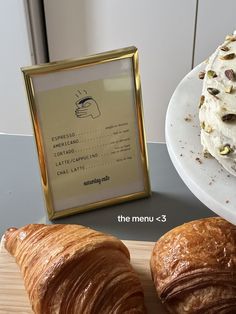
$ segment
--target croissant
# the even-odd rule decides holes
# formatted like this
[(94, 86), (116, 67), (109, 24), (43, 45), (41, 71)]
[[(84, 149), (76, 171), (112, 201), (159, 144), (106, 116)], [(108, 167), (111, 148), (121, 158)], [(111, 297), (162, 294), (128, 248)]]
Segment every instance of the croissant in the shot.
[(183, 314), (231, 314), (236, 313), (236, 227), (220, 217), (214, 217), (193, 221), (180, 226), (170, 231), (160, 238), (157, 242), (154, 248), (151, 259), (151, 269), (152, 275), (158, 295), (162, 301), (167, 307), (170, 313)]
[(125, 245), (116, 238), (79, 225), (54, 225), (30, 224), (18, 229), (14, 228), (8, 229), (5, 234), (5, 247), (15, 258), (23, 275), (25, 285), (34, 313), (41, 314), (96, 314), (146, 313), (144, 303), (143, 291), (138, 278), (131, 266), (129, 252)]

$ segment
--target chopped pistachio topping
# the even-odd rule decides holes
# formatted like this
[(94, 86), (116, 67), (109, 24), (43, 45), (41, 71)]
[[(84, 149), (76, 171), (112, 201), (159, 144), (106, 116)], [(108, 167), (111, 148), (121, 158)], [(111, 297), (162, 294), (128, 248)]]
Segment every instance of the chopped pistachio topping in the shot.
[(234, 35), (227, 35), (225, 39), (227, 41), (232, 41), (230, 42), (236, 41), (236, 36)]
[(235, 58), (235, 53), (231, 53), (224, 55), (220, 56), (220, 59), (223, 60), (231, 60)]
[(224, 45), (220, 47), (220, 51), (221, 50), (225, 52), (229, 51), (230, 49), (228, 46)]
[(230, 94), (233, 90), (233, 85), (228, 85), (230, 86), (225, 86), (224, 90), (225, 92)]
[(205, 100), (205, 96), (203, 95), (201, 95), (199, 105), (199, 110), (203, 104)]
[(226, 70), (225, 71), (225, 75), (229, 80), (234, 81), (235, 81), (236, 77), (235, 73), (233, 69), (228, 69)]
[(225, 122), (229, 122), (236, 121), (236, 114), (233, 114), (229, 113), (231, 114), (227, 114), (223, 116), (222, 117), (222, 121)]
[(201, 79), (204, 79), (205, 75), (205, 71), (200, 71), (198, 76), (200, 80)]
[(232, 151), (232, 150), (229, 144), (224, 145), (222, 148), (221, 147), (219, 152), (220, 154), (221, 155), (227, 155), (231, 153)]
[(203, 120), (200, 124), (201, 129), (203, 129), (206, 133), (210, 133), (214, 130), (213, 129), (210, 125), (206, 125), (206, 124)]
[(211, 156), (211, 155), (207, 149), (204, 149), (203, 154), (204, 158), (210, 158)]
[(207, 91), (212, 95), (215, 96), (221, 92), (218, 90), (219, 89), (209, 87), (208, 89), (207, 87)]
[(207, 126), (205, 126), (204, 131), (207, 133), (211, 133), (213, 130), (213, 128), (209, 125)]
[(208, 78), (213, 78), (217, 77), (217, 76), (216, 72), (212, 70), (208, 70), (207, 73)]

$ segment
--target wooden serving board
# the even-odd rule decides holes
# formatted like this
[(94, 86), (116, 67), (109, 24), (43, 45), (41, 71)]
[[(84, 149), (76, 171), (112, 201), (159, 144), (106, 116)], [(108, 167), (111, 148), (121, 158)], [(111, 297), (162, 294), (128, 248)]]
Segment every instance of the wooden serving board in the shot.
[[(11, 314), (15, 313), (20, 314), (32, 314), (32, 312), (28, 297), (24, 288), (24, 283), (17, 265), (15, 262), (13, 257), (1, 246), (0, 251), (0, 314)], [(130, 241), (123, 241), (130, 251), (132, 264), (139, 276), (143, 286), (145, 294), (145, 303), (149, 314), (167, 314), (157, 297), (153, 283), (151, 279), (151, 276), (149, 268), (149, 262), (154, 243), (152, 242)]]

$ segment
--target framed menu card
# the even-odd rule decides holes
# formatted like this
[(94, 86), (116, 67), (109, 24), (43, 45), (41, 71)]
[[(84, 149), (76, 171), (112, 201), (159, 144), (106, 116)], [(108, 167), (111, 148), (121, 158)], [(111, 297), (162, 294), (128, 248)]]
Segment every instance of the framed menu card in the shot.
[(49, 218), (52, 219), (147, 196), (150, 195), (150, 189), (142, 112), (140, 77), (138, 65), (138, 50), (134, 47), (104, 53), (77, 60), (62, 61), (24, 68), (22, 69), (24, 76), (33, 124), (40, 166), (42, 181)]

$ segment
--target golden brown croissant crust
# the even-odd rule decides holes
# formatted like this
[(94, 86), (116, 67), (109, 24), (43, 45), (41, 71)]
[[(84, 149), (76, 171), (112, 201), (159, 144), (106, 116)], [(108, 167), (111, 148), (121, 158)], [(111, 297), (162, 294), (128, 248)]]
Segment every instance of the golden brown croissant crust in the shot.
[(5, 234), (5, 247), (15, 257), (23, 275), (25, 286), (35, 313), (46, 314), (87, 314), (98, 313), (109, 314), (114, 313), (118, 314), (129, 313), (145, 313), (143, 292), (138, 278), (130, 265), (128, 248), (116, 238), (79, 225), (53, 225), (31, 224), (19, 229), (13, 228), (7, 230)]
[(187, 314), (217, 314), (236, 313), (236, 227), (223, 219), (215, 217), (193, 221), (180, 226), (170, 231), (160, 238), (157, 242), (154, 248), (151, 259), (151, 269), (154, 282), (159, 296), (171, 313)]

